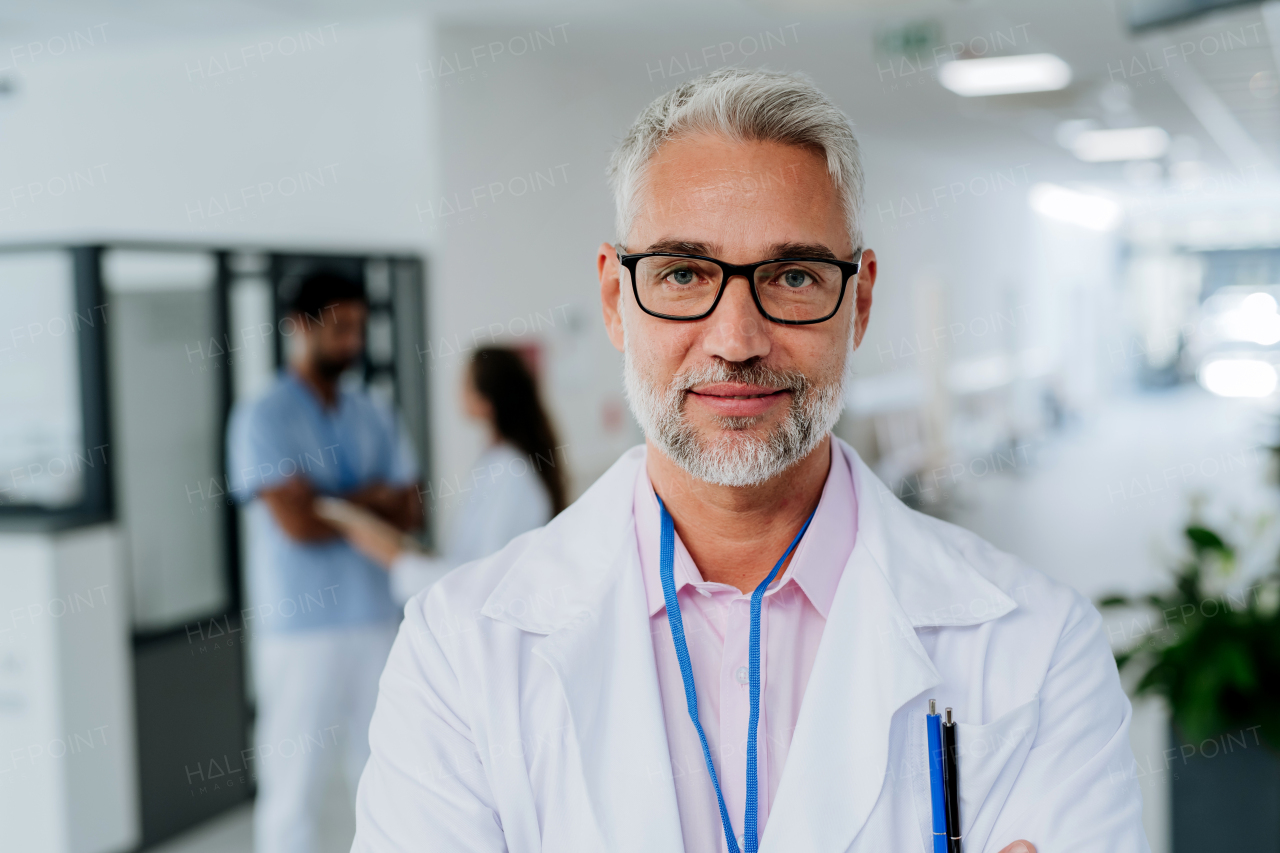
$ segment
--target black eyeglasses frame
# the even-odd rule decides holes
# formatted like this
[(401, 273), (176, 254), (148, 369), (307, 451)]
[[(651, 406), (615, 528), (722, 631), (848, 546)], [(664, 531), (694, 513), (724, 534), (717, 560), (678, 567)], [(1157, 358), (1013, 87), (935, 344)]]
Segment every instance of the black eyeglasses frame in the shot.
[[(858, 261), (845, 261), (833, 258), (797, 257), (771, 259), (744, 265), (731, 264), (713, 257), (690, 254), (661, 252), (627, 253), (615, 246), (619, 263), (627, 269), (630, 275), (636, 303), (646, 314), (661, 319), (680, 321), (695, 321), (704, 319), (713, 313), (722, 297), (731, 279), (740, 276), (746, 278), (754, 302), (759, 312), (769, 321), (783, 325), (812, 325), (830, 320), (840, 310), (847, 287), (848, 280), (859, 273), (861, 266), (862, 250), (857, 251)], [(842, 282), (839, 296), (832, 311), (823, 317), (809, 320), (787, 320), (774, 317), (765, 310), (758, 295), (754, 274), (758, 268), (771, 264), (796, 261), (821, 262), (837, 266), (842, 272)], [(636, 270), (639, 261), (648, 257), (684, 258), (711, 262), (722, 268), (723, 278), (715, 298), (708, 310), (699, 315), (686, 317), (662, 314), (648, 309), (639, 297)]]

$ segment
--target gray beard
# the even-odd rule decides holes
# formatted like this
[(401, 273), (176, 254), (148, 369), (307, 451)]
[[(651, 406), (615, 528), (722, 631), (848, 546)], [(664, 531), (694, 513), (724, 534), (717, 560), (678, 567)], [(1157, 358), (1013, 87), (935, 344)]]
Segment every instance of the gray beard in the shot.
[[(632, 337), (627, 335), (624, 356), (624, 382), (629, 405), (647, 437), (677, 465), (698, 480), (717, 485), (741, 487), (760, 485), (784, 472), (810, 454), (834, 426), (842, 411), (847, 373), (847, 355), (837, 380), (817, 383), (797, 371), (779, 371), (760, 363), (731, 363), (718, 360), (674, 376), (665, 388), (656, 386), (643, 376), (631, 345)], [(769, 434), (760, 437), (747, 431), (759, 421), (754, 417), (714, 417), (719, 434), (705, 441), (687, 418), (684, 406), (688, 389), (699, 384), (733, 381), (791, 390), (792, 400), (785, 417)]]

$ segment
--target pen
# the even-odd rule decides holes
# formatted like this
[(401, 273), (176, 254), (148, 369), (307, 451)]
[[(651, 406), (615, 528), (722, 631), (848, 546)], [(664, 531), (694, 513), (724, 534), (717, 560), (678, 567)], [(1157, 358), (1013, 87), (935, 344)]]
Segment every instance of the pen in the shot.
[(929, 699), (929, 712), (926, 719), (929, 756), (929, 765), (932, 813), (933, 853), (948, 853), (946, 813), (943, 772), (943, 756), (941, 718), (937, 712), (936, 700)]
[(947, 853), (962, 853), (962, 846), (958, 788), (957, 733), (956, 726), (952, 719), (952, 708), (945, 708), (946, 721), (941, 724), (941, 732), (943, 751), (943, 772), (946, 806)]

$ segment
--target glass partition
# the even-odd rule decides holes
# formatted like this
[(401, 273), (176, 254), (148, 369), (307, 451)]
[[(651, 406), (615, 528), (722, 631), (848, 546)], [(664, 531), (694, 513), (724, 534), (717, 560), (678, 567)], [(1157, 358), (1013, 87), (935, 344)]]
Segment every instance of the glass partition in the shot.
[(228, 597), (222, 516), (227, 510), (220, 460), (222, 421), (219, 403), (219, 343), (214, 325), (215, 255), (204, 252), (110, 250), (103, 255), (103, 278), (111, 315), (108, 344), (116, 502), (132, 572), (134, 630), (161, 631), (226, 608)]
[(83, 324), (102, 324), (105, 315), (102, 305), (77, 310), (73, 258), (68, 250), (0, 252), (0, 305), (4, 305), (4, 321), (0, 331), (0, 419), (0, 505), (12, 509), (63, 510), (79, 506), (85, 495), (85, 468), (105, 465), (106, 447), (85, 447), (80, 389), (78, 331)]

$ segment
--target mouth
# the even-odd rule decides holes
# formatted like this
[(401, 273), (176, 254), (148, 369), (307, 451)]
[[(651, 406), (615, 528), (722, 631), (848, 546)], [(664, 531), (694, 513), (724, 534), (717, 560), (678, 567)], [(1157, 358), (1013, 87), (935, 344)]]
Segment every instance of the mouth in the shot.
[(732, 417), (746, 417), (763, 415), (779, 403), (787, 402), (792, 392), (790, 388), (772, 388), (750, 384), (729, 382), (706, 385), (688, 389), (688, 398), (717, 415)]

